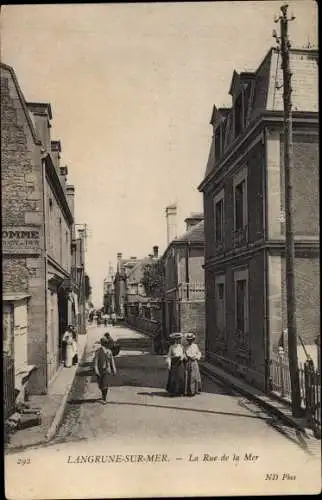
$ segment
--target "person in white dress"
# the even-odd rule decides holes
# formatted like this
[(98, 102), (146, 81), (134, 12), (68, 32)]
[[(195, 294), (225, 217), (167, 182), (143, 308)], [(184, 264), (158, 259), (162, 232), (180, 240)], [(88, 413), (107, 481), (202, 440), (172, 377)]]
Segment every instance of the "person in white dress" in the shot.
[(193, 333), (189, 333), (185, 335), (185, 339), (187, 343), (184, 350), (185, 354), (185, 395), (190, 396), (194, 396), (201, 392), (201, 378), (198, 361), (201, 359), (201, 353), (198, 345), (194, 342), (196, 337)]

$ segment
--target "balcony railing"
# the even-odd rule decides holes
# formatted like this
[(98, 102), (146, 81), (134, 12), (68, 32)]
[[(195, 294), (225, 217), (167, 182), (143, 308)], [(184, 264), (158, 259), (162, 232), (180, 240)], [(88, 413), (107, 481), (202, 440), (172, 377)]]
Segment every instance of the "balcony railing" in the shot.
[(200, 301), (204, 300), (205, 296), (205, 287), (203, 283), (196, 282), (186, 283), (185, 282), (179, 284), (178, 291), (179, 299), (184, 300), (195, 300)]
[(243, 247), (241, 246), (246, 246), (248, 241), (248, 226), (244, 226), (244, 227), (237, 230), (233, 232), (233, 244), (234, 248)]

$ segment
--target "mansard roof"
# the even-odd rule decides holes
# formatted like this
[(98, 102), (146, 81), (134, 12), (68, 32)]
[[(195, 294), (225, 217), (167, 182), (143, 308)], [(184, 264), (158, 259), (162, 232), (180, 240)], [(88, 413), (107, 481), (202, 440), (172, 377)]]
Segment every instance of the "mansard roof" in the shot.
[[(243, 98), (244, 128), (238, 136), (242, 137), (246, 129), (264, 114), (270, 112), (283, 112), (283, 90), (281, 86), (283, 79), (281, 64), (281, 57), (279, 51), (274, 47), (267, 52), (255, 72), (244, 71), (239, 74), (234, 70), (230, 86), (229, 93), (233, 99), (233, 108), (218, 108), (214, 105), (211, 122), (214, 128), (221, 125), (223, 150), (222, 158), (227, 156), (235, 146), (235, 138), (232, 126), (233, 122), (234, 102), (239, 93), (244, 89)], [(292, 81), (292, 102), (294, 112), (308, 113), (313, 112), (318, 113), (319, 98), (318, 93), (318, 50), (310, 48), (290, 48), (290, 64), (293, 76)], [(215, 142), (213, 137), (205, 173), (205, 180), (210, 175), (214, 168), (215, 162)]]

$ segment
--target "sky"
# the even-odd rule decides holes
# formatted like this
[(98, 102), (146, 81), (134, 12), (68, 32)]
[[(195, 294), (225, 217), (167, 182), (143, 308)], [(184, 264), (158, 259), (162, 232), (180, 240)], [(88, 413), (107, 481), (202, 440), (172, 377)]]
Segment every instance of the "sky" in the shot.
[[(273, 22), (283, 2), (262, 0), (233, 2), (71, 4), (57, 5), (6, 5), (1, 7), (1, 60), (14, 68), (22, 91), (27, 101), (51, 102), (52, 111), (52, 140), (60, 139), (62, 146), (62, 165), (68, 165), (68, 183), (76, 185), (75, 212), (76, 223), (86, 223), (88, 228), (86, 269), (91, 281), (94, 305), (101, 306), (103, 299), (103, 282), (111, 262), (115, 269), (117, 251), (126, 256), (144, 257), (151, 253), (153, 245), (158, 245), (161, 255), (167, 246), (165, 208), (168, 204), (176, 202), (178, 206), (178, 235), (185, 231), (184, 219), (192, 212), (203, 211), (202, 195), (197, 188), (204, 176), (213, 131), (209, 123), (213, 106), (229, 106), (232, 102), (228, 93), (233, 71), (254, 71), (274, 42), (271, 31), (280, 27)], [(302, 47), (309, 42), (317, 46), (317, 4), (310, 0), (288, 1), (289, 11), (297, 17), (290, 25), (290, 39), (294, 47)]]

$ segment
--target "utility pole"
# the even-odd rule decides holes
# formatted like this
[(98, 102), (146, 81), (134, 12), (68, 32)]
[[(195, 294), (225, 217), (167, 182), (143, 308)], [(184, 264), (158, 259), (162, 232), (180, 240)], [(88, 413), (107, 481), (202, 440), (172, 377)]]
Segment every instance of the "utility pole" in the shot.
[(297, 345), (296, 310), (296, 301), (294, 275), (295, 251), (293, 225), (292, 177), (293, 173), (292, 162), (293, 147), (292, 138), (292, 109), (291, 92), (292, 94), (291, 81), (290, 56), (289, 52), (291, 46), (288, 35), (288, 23), (296, 17), (287, 18), (288, 5), (285, 4), (280, 9), (282, 14), (274, 22), (280, 21), (280, 40), (274, 33), (273, 35), (277, 40), (282, 58), (283, 82), (284, 124), (284, 167), (285, 189), (285, 225), (286, 239), (285, 252), (286, 274), (287, 316), (288, 342), (288, 354), (291, 384), (292, 408), (292, 412), (293, 416), (297, 417), (301, 415), (301, 408)]

